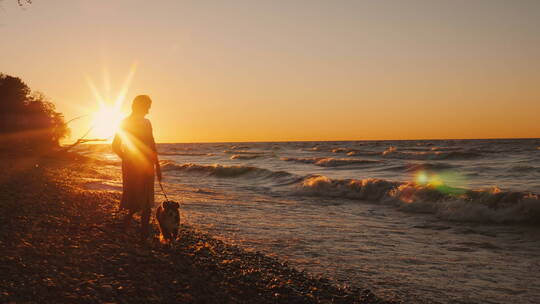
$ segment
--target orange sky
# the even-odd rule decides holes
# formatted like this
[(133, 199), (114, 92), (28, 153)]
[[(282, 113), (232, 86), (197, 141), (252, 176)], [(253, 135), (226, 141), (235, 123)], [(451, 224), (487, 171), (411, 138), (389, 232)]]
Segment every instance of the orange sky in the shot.
[[(130, 100), (138, 94), (149, 94), (154, 101), (150, 116), (158, 142), (327, 140), (540, 137), (540, 34), (540, 1), (534, 1), (250, 1), (113, 1), (37, 1), (20, 9), (14, 1), (0, 1), (0, 72), (20, 77), (33, 89), (45, 92), (68, 119), (96, 111), (98, 103), (88, 84), (90, 79), (103, 97), (113, 103), (134, 62), (137, 68), (127, 91), (123, 110), (128, 111)], [(73, 141), (87, 129), (91, 122), (83, 119), (71, 124)]]

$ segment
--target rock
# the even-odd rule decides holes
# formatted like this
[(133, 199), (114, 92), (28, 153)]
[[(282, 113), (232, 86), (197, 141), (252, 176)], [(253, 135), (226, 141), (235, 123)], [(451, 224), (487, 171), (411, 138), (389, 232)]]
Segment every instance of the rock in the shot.
[(105, 292), (107, 293), (111, 293), (113, 291), (113, 287), (109, 284), (103, 284), (105, 285), (101, 285), (101, 289)]

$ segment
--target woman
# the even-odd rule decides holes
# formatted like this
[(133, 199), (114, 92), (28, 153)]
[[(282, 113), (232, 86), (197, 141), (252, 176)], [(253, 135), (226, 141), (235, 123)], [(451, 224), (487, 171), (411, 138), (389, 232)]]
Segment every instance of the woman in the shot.
[(154, 168), (160, 183), (162, 178), (161, 170), (158, 159), (151, 124), (149, 120), (144, 118), (148, 113), (152, 102), (149, 96), (145, 95), (139, 95), (132, 101), (132, 114), (122, 121), (120, 128), (115, 137), (112, 144), (112, 149), (122, 160), (122, 173), (123, 189), (120, 208), (129, 210), (124, 223), (127, 229), (132, 220), (134, 213), (141, 211), (141, 241), (143, 241), (148, 237), (149, 229), (149, 224), (151, 209), (154, 204)]

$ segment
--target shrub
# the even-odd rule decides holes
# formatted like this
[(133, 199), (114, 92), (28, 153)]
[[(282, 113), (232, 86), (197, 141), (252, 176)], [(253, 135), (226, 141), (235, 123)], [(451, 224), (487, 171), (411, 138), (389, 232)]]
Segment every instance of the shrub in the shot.
[(55, 111), (55, 106), (42, 94), (38, 92), (32, 92), (30, 88), (19, 78), (0, 73), (0, 150), (15, 150), (36, 151), (49, 150), (59, 146), (59, 140), (66, 136), (69, 132), (62, 114)]

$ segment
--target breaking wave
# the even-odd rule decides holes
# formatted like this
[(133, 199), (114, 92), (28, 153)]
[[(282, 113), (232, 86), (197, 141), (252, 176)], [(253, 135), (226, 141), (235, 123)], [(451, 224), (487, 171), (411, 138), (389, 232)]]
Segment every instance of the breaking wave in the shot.
[(296, 158), (282, 157), (281, 160), (295, 162), (312, 164), (323, 167), (334, 167), (350, 165), (367, 164), (378, 164), (382, 162), (380, 161), (372, 160), (368, 160), (349, 158), (335, 159), (337, 158), (315, 158), (317, 157), (311, 158)]
[(361, 180), (349, 179), (333, 179), (320, 175), (312, 175), (303, 179), (300, 184), (299, 194), (312, 195), (316, 196), (368, 200), (378, 201), (384, 198), (390, 190), (398, 186), (401, 183), (378, 179), (365, 179)]
[(292, 176), (293, 175), (285, 171), (274, 171), (251, 166), (243, 166), (237, 165), (229, 166), (217, 164), (209, 165), (205, 165), (189, 163), (181, 164), (165, 161), (167, 162), (162, 162), (162, 171), (180, 171), (203, 174), (216, 177), (225, 178), (247, 177), (254, 178), (274, 178), (279, 179)]
[(540, 219), (540, 200), (537, 194), (530, 192), (519, 192), (501, 191), (498, 187), (485, 190), (470, 190), (454, 188), (443, 186), (426, 186), (409, 183), (394, 182), (381, 179), (332, 179), (324, 176), (316, 175), (304, 178), (297, 186), (297, 194), (314, 196), (363, 200), (396, 205), (399, 209), (410, 212), (434, 214), (440, 218), (454, 221), (500, 223), (537, 223)]

